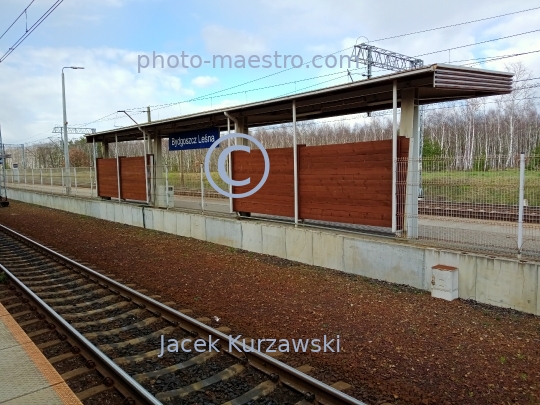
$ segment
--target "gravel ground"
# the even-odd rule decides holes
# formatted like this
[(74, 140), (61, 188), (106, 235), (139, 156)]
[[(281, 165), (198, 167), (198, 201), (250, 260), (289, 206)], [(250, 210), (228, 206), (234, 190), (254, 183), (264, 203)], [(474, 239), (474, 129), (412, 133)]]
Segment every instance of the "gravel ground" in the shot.
[(320, 354), (289, 354), (283, 358), (291, 365), (309, 364), (315, 367), (314, 375), (328, 383), (343, 380), (355, 386), (348, 393), (370, 404), (392, 403), (403, 404), (540, 404), (540, 319), (534, 316), (460, 300), (449, 302), (433, 299), (426, 292), (212, 244), (12, 201), (9, 209), (0, 209), (0, 222), (54, 248), (60, 249), (76, 259), (91, 263), (93, 267), (149, 290), (149, 294), (160, 294), (163, 301), (172, 300), (178, 303), (178, 307), (191, 308), (199, 315), (219, 318), (219, 325), (226, 325), (245, 336), (264, 338), (316, 338), (340, 336), (341, 352)]

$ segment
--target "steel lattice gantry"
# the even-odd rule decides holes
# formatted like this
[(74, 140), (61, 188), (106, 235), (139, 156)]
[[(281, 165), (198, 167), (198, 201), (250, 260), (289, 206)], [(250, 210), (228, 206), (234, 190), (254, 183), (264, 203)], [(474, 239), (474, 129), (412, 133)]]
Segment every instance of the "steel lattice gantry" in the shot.
[(423, 60), (401, 54), (387, 50), (363, 43), (362, 44), (354, 46), (353, 51), (352, 58), (357, 64), (361, 63), (366, 65), (369, 67), (374, 66), (392, 71), (401, 71), (414, 69), (423, 67)]

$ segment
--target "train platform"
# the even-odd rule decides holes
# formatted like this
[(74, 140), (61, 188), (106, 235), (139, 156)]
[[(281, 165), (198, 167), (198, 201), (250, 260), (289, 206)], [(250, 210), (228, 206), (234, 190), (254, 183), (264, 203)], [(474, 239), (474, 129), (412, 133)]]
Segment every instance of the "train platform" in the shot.
[(62, 378), (4, 307), (0, 303), (0, 404), (13, 405), (29, 405), (36, 404), (59, 405), (81, 405), (81, 403)]

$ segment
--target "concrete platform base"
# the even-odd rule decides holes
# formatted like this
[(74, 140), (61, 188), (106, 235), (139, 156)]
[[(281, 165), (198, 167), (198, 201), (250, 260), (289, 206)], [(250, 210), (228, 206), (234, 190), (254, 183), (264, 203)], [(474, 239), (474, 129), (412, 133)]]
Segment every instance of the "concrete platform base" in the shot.
[(76, 405), (81, 405), (81, 403), (62, 378), (2, 305), (0, 303), (0, 403), (8, 405), (30, 405), (34, 404), (61, 405), (65, 404)]

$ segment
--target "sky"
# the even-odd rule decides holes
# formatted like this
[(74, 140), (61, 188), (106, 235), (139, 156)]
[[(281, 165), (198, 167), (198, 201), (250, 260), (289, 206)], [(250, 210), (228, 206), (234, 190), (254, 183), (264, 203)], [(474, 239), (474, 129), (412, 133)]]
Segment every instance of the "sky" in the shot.
[[(52, 136), (53, 127), (62, 124), (62, 67), (83, 66), (84, 70), (65, 70), (68, 126), (95, 128), (99, 131), (132, 124), (118, 110), (129, 109), (137, 121), (146, 122), (146, 106), (151, 106), (153, 120), (250, 102), (349, 82), (345, 68), (315, 67), (309, 63), (315, 55), (350, 55), (353, 44), (369, 41), (374, 46), (423, 59), (426, 64), (460, 61), (540, 50), (540, 31), (472, 46), (467, 45), (540, 29), (540, 9), (463, 25), (389, 39), (384, 38), (540, 7), (539, 1), (456, 0), (449, 2), (420, 1), (308, 0), (198, 0), (64, 0), (0, 65), (0, 123), (4, 142), (15, 144), (38, 142)], [(8, 31), (4, 32), (33, 0), (0, 0), (0, 59), (57, 0), (34, 0), (26, 12)], [(506, 63), (521, 61), (531, 71), (532, 77), (540, 77), (540, 52), (473, 66), (504, 71)], [(236, 55), (243, 55), (247, 67), (231, 68), (211, 65), (215, 55), (230, 55), (234, 63)], [(275, 64), (275, 52), (281, 55), (300, 55), (306, 64), (287, 70), (283, 69), (283, 56), (278, 59), (279, 69)], [(249, 67), (248, 57), (271, 55), (272, 68)], [(352, 67), (353, 80), (364, 80), (365, 69)], [(159, 56), (153, 69), (153, 53), (163, 56), (163, 69)], [(375, 75), (390, 73), (374, 67)], [(182, 68), (180, 59), (182, 52), (187, 55)], [(198, 56), (203, 63), (197, 68)], [(180, 66), (174, 67), (177, 57)]]

